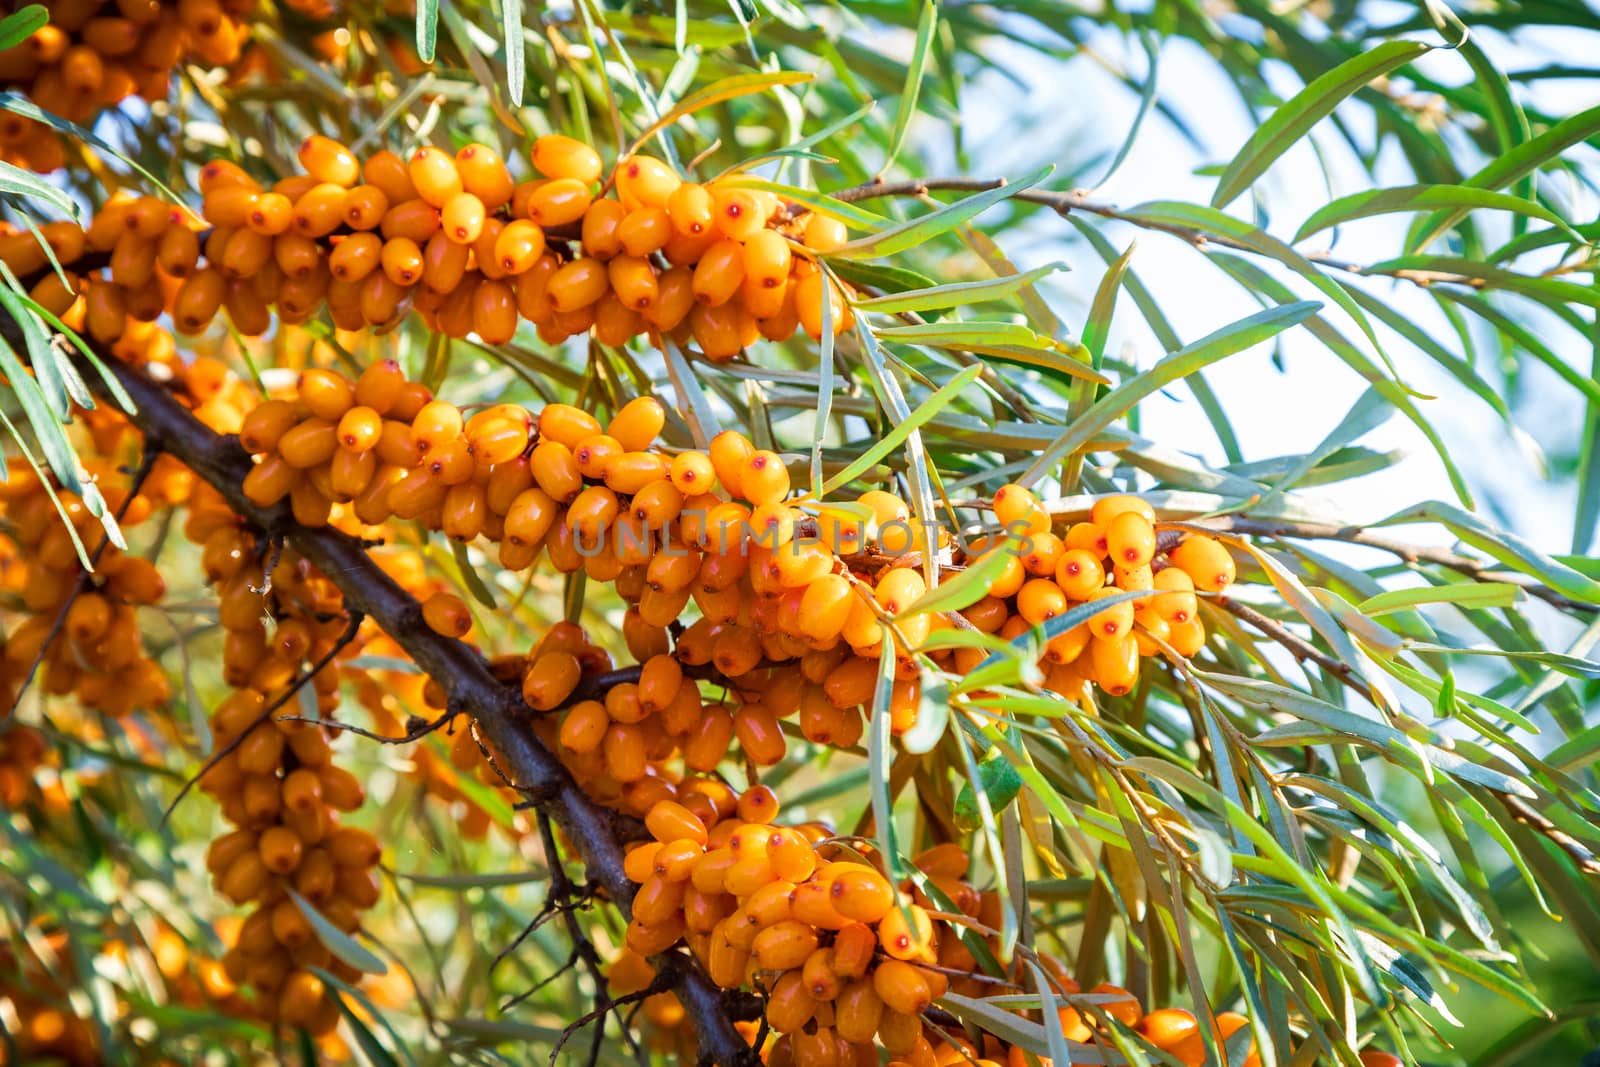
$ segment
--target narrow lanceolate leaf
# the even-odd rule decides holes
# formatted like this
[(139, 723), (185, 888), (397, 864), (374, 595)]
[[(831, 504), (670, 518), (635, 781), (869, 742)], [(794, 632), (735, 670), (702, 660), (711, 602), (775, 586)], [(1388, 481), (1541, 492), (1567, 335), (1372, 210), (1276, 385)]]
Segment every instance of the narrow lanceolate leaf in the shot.
[(731, 99), (753, 94), (776, 86), (796, 84), (812, 80), (813, 74), (799, 71), (774, 71), (762, 73), (736, 75), (722, 79), (682, 100), (666, 114), (646, 128), (634, 141), (625, 155), (633, 155), (655, 135), (686, 116)]
[(1426, 604), (1443, 603), (1472, 608), (1494, 608), (1509, 607), (1523, 595), (1520, 587), (1512, 583), (1487, 582), (1483, 583), (1464, 583), (1439, 587), (1425, 587), (1389, 591), (1369, 598), (1358, 605), (1358, 610), (1367, 615), (1378, 615)]
[(49, 22), (49, 11), (41, 4), (30, 4), (4, 18), (0, 23), (0, 50), (8, 49), (21, 43)]
[(928, 591), (919, 599), (895, 617), (901, 618), (934, 611), (959, 611), (974, 604), (988, 595), (988, 586), (1005, 570), (1010, 554), (1017, 550), (1014, 541), (988, 553), (954, 577), (942, 580), (938, 586)]
[(917, 246), (962, 224), (988, 208), (1042, 182), (1053, 172), (1053, 166), (1044, 166), (1019, 181), (994, 188), (954, 202), (930, 213), (847, 243), (827, 255), (831, 259), (869, 259), (891, 255)]
[(1081, 344), (1053, 340), (1021, 324), (985, 321), (939, 322), (880, 328), (877, 332), (878, 339), (992, 356), (1043, 368), (1099, 384), (1109, 384), (1109, 379), (1090, 367), (1089, 354)]
[(389, 968), (383, 961), (333, 924), (309, 901), (292, 889), (288, 889), (289, 895), (315, 932), (322, 943), (336, 958), (364, 973), (384, 976)]
[(521, 107), (523, 98), (524, 82), (526, 73), (524, 32), (522, 22), (522, 5), (519, 0), (502, 0), (503, 29), (506, 47), (508, 94), (513, 106)]
[[(1558, 157), (1568, 149), (1600, 133), (1600, 106), (1595, 106), (1564, 119), (1513, 149), (1495, 156), (1484, 168), (1461, 183), (1474, 188), (1500, 189), (1531, 173), (1544, 164)], [(1406, 248), (1413, 250), (1424, 248), (1460, 220), (1460, 208), (1452, 211), (1442, 211), (1420, 221), (1406, 241)]]
[(1407, 186), (1366, 191), (1337, 199), (1317, 210), (1302, 223), (1293, 240), (1298, 242), (1318, 232), (1358, 219), (1388, 214), (1437, 209), (1459, 209), (1464, 212), (1476, 209), (1503, 210), (1546, 221), (1564, 230), (1575, 240), (1583, 240), (1562, 217), (1540, 204), (1514, 195), (1460, 185), (1437, 185), (1419, 184)]
[(9, 163), (0, 161), (0, 193), (15, 195), (38, 200), (48, 204), (74, 220), (79, 218), (79, 205), (62, 190), (44, 181), (34, 174)]
[(933, 39), (939, 23), (937, 4), (931, 0), (923, 0), (914, 49), (907, 67), (906, 79), (890, 140), (888, 151), (879, 173), (886, 172), (893, 164), (904, 142), (911, 120), (915, 115), (921, 86)]
[(1371, 51), (1350, 59), (1319, 77), (1274, 112), (1251, 136), (1222, 174), (1211, 202), (1213, 207), (1224, 207), (1240, 195), (1286, 151), (1345, 100), (1370, 82), (1410, 62), (1431, 50), (1431, 46), (1417, 41), (1397, 40), (1383, 43)]
[[(855, 301), (854, 306), (862, 310), (890, 313), (946, 308), (1007, 299), (1023, 288), (1052, 273), (1069, 269), (1064, 263), (1052, 263), (1022, 273), (978, 281), (948, 284)], [(887, 330), (879, 330), (881, 338)]]
[(1146, 371), (1120, 386), (1095, 403), (1016, 480), (1025, 486), (1040, 480), (1060, 460), (1078, 450), (1124, 415), (1142, 400), (1183, 376), (1270, 339), (1314, 314), (1322, 305), (1312, 300), (1266, 309), (1223, 328), (1171, 354)]
[(1442, 502), (1432, 501), (1403, 511), (1375, 525), (1394, 525), (1421, 522), (1436, 522), (1444, 525), (1463, 541), (1514, 570), (1534, 577), (1561, 594), (1588, 603), (1600, 604), (1600, 583), (1538, 550), (1517, 535), (1491, 527), (1470, 513)]
[(416, 48), (420, 59), (425, 62), (432, 62), (436, 53), (438, 13), (438, 0), (419, 0), (416, 11)]
[(982, 373), (982, 364), (975, 364), (964, 369), (933, 394), (906, 418), (898, 421), (887, 435), (846, 467), (823, 483), (823, 495), (828, 494), (863, 474), (896, 449), (914, 432), (946, 407)]
[(1600, 308), (1600, 292), (1586, 286), (1558, 279), (1526, 275), (1496, 267), (1469, 258), (1452, 256), (1418, 254), (1394, 258), (1366, 268), (1365, 273), (1374, 275), (1397, 274), (1404, 272), (1433, 272), (1462, 276), (1482, 283), (1486, 286), (1517, 293), (1553, 305), (1574, 304)]

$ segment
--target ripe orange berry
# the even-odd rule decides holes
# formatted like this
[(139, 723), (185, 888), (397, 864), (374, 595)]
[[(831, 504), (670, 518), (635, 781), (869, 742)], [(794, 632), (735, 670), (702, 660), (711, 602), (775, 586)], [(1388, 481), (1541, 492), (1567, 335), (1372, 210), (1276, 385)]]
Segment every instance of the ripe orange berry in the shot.
[(813, 213), (807, 217), (803, 233), (803, 242), (807, 248), (819, 253), (831, 252), (848, 242), (848, 233), (844, 223), (836, 219)]
[[(1129, 600), (1110, 605), (1089, 619), (1087, 625), (1096, 636), (1106, 638), (1114, 638), (1126, 635), (1132, 629), (1135, 601)], [(1119, 595), (1121, 591), (1113, 587), (1103, 587), (1091, 593), (1090, 600), (1097, 600)]]
[(1188, 574), (1197, 590), (1224, 592), (1236, 579), (1236, 567), (1227, 549), (1215, 539), (1199, 534), (1186, 534), (1183, 541), (1169, 553), (1173, 564)]
[(527, 703), (536, 710), (547, 711), (559, 706), (573, 693), (582, 677), (582, 669), (576, 657), (568, 652), (548, 652), (541, 655), (529, 665), (522, 681), (522, 692)]
[(587, 184), (599, 181), (603, 165), (599, 156), (588, 144), (560, 134), (547, 134), (536, 139), (532, 152), (532, 163), (540, 173), (551, 179), (571, 179)]
[(709, 231), (714, 225), (715, 202), (710, 192), (702, 185), (685, 182), (674, 189), (667, 201), (666, 208), (674, 230), (681, 235), (697, 237)]
[(1368, 1049), (1360, 1052), (1360, 1060), (1363, 1067), (1405, 1067), (1404, 1062), (1399, 1057), (1384, 1051)]
[(1133, 568), (1147, 566), (1153, 558), (1156, 544), (1154, 530), (1149, 520), (1138, 511), (1130, 510), (1117, 513), (1106, 523), (1105, 530), (1107, 545), (1110, 557), (1118, 568)]
[(437, 593), (427, 599), (421, 607), (425, 622), (434, 632), (447, 637), (463, 637), (471, 628), (472, 623), (470, 611), (460, 598), (444, 593)]
[(361, 177), (361, 168), (353, 153), (343, 145), (329, 138), (314, 134), (301, 143), (298, 154), (298, 159), (307, 172), (319, 182), (331, 183), (346, 187), (354, 185)]
[(905, 960), (921, 957), (930, 952), (934, 943), (934, 931), (931, 919), (922, 907), (915, 905), (909, 905), (903, 908), (891, 908), (878, 923), (879, 942), (885, 952), (894, 959)]
[(1106, 983), (1101, 983), (1088, 992), (1096, 995), (1114, 998), (1099, 1004), (1100, 1010), (1113, 1019), (1130, 1027), (1136, 1026), (1143, 1014), (1139, 1001), (1125, 989)]
[(864, 865), (853, 865), (832, 878), (829, 890), (835, 909), (842, 915), (850, 919), (870, 924), (879, 922), (895, 905), (895, 896), (893, 888), (886, 877), (876, 870)]
[(1104, 585), (1105, 572), (1099, 561), (1092, 552), (1082, 549), (1069, 549), (1061, 555), (1056, 565), (1055, 576), (1056, 583), (1067, 597), (1073, 600), (1087, 600)]
[(580, 221), (591, 206), (592, 199), (588, 184), (575, 179), (559, 178), (547, 182), (535, 189), (529, 198), (526, 210), (529, 218), (543, 227), (556, 227)]
[(665, 208), (672, 193), (683, 182), (665, 163), (651, 157), (637, 155), (618, 163), (615, 175), (617, 189), (624, 203)]
[(413, 154), (407, 165), (407, 172), (419, 198), (433, 207), (442, 209), (453, 197), (463, 191), (463, 185), (454, 160), (440, 149), (425, 145)]
[(450, 240), (463, 244), (469, 244), (477, 240), (483, 230), (485, 221), (485, 210), (483, 202), (472, 193), (463, 191), (451, 197), (441, 208), (441, 224), (443, 231)]
[(740, 495), (753, 504), (758, 506), (779, 501), (786, 497), (790, 488), (790, 478), (780, 456), (773, 452), (763, 450), (752, 452), (743, 465), (739, 475)]
[(1197, 1032), (1198, 1024), (1193, 1014), (1183, 1009), (1161, 1008), (1151, 1012), (1141, 1019), (1137, 1028), (1139, 1032), (1158, 1048), (1165, 1050), (1172, 1048), (1185, 1038)]
[(1036, 578), (1026, 582), (1017, 593), (1017, 612), (1032, 625), (1037, 625), (1066, 611), (1069, 605), (1065, 593), (1052, 579)]

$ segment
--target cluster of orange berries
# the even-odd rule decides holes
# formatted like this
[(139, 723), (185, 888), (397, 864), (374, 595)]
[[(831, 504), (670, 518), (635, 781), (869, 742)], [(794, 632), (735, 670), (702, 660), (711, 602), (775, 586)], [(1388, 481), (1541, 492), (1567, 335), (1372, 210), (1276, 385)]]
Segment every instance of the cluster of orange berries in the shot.
[[(301, 675), (335, 654), (348, 625), (340, 591), (292, 549), (264, 559), (266, 548), (208, 485), (192, 498), (184, 534), (201, 547), (201, 564), (207, 578), (218, 585), (224, 680), (236, 690), (212, 713), (211, 726), (217, 753), (199, 783), (238, 828), (213, 842), (206, 861), (219, 891), (236, 905), (255, 904), (221, 963), (231, 981), (255, 987), (257, 1009), (264, 1018), (325, 1036), (339, 1023), (337, 996), (312, 969), (325, 969), (346, 981), (359, 980), (360, 972), (330, 955), (291, 889), (344, 933), (354, 932), (381, 892), (374, 870), (381, 848), (371, 833), (339, 824), (339, 813), (358, 810), (366, 795), (357, 777), (334, 763), (330, 728), (291, 718), (306, 716), (298, 699), (281, 704)], [(318, 718), (338, 708), (339, 670), (332, 662), (305, 683)]]
[[(640, 883), (626, 937), (627, 948), (641, 959), (625, 958), (618, 967), (624, 973), (682, 940), (697, 957), (714, 983), (727, 988), (751, 987), (764, 992), (766, 1021), (797, 1063), (856, 1062), (879, 1046), (908, 1061), (933, 1054), (921, 1013), (974, 967), (973, 957), (949, 929), (935, 919), (936, 905), (917, 889), (904, 898), (887, 876), (854, 850), (831, 842), (824, 826), (776, 827), (779, 801), (769, 788), (758, 786), (737, 795), (719, 783), (696, 782), (678, 791), (682, 801), (662, 799), (644, 817), (654, 841), (636, 846), (625, 857), (628, 875)], [(968, 862), (961, 849), (948, 845), (918, 857), (924, 875), (965, 914), (977, 918), (985, 910), (983, 895), (962, 881)], [(999, 907), (992, 893), (988, 909)]]
[(1145, 500), (1126, 494), (1098, 498), (1088, 519), (1071, 525), (1061, 537), (1052, 531), (1052, 521), (1031, 490), (1010, 483), (996, 492), (992, 504), (997, 521), (1022, 542), (1023, 552), (1006, 547), (992, 549), (1009, 553), (1003, 570), (990, 584), (988, 596), (962, 613), (979, 630), (1012, 639), (1083, 604), (1121, 594), (1145, 592), (1151, 596), (1123, 600), (1048, 641), (1040, 661), (1048, 689), (1074, 696), (1090, 681), (1114, 696), (1129, 693), (1136, 682), (1141, 657), (1160, 655), (1164, 643), (1183, 656), (1193, 656), (1207, 640), (1195, 593), (1223, 594), (1236, 578), (1236, 565), (1226, 548), (1214, 538), (1189, 531), (1163, 545), (1154, 511)]
[[(165, 704), (171, 687), (160, 666), (144, 654), (137, 608), (159, 602), (167, 584), (153, 562), (107, 543), (92, 576), (84, 571), (73, 536), (90, 552), (105, 537), (100, 522), (76, 494), (46, 485), (25, 462), (14, 460), (0, 489), (0, 515), (10, 532), (0, 535), (0, 560), (11, 558), (1, 590), (15, 592), (23, 618), (8, 635), (1, 637), (0, 694), (13, 693), (38, 661), (37, 677), (47, 695), (73, 694), (81, 706), (116, 717)], [(161, 496), (160, 478), (150, 479), (135, 499), (126, 502), (127, 490), (111, 487), (119, 477), (113, 465), (97, 462), (92, 475), (97, 475), (109, 508), (114, 512), (127, 502), (121, 525), (131, 528), (151, 515)]]
[[(742, 187), (736, 177), (702, 185), (682, 181), (661, 161), (638, 155), (623, 160), (613, 173), (616, 196), (596, 195), (602, 165), (593, 148), (559, 134), (538, 138), (531, 157), (542, 178), (518, 182), (493, 148), (472, 143), (454, 155), (426, 146), (406, 160), (387, 149), (362, 160), (326, 137), (309, 137), (299, 152), (307, 172), (263, 188), (238, 165), (216, 160), (201, 168), (202, 211), (212, 229), (200, 233), (169, 205), (151, 198), (116, 198), (99, 211), (86, 232), (61, 222), (42, 232), (62, 265), (71, 268), (89, 253), (111, 257), (108, 266), (39, 281), (34, 298), (62, 315), (82, 296), (87, 330), (105, 344), (121, 336), (127, 320), (150, 322), (166, 311), (181, 334), (200, 334), (223, 308), (240, 334), (267, 333), (275, 310), (281, 323), (304, 323), (325, 304), (339, 328), (388, 327), (414, 309), (436, 332), (503, 344), (526, 318), (550, 344), (588, 331), (602, 344), (621, 345), (641, 334), (694, 342), (708, 359), (727, 360), (758, 339), (785, 340), (799, 327), (819, 338), (827, 315), (841, 333), (853, 323), (845, 287), (825, 277), (815, 257), (845, 243), (844, 226), (828, 216), (799, 213), (766, 190)], [(19, 235), (0, 254), (18, 275), (33, 275), (46, 261), (32, 235)]]
[[(166, 99), (172, 70), (185, 59), (219, 68), (238, 60), (247, 31), (243, 21), (255, 6), (243, 0), (46, 0), (50, 20), (22, 42), (0, 52), (0, 86), (22, 89), (39, 108), (76, 123), (88, 123), (96, 113), (137, 94), (150, 102)], [(66, 161), (61, 141), (47, 125), (10, 113), (0, 116), (0, 159), (40, 172), (54, 171)]]

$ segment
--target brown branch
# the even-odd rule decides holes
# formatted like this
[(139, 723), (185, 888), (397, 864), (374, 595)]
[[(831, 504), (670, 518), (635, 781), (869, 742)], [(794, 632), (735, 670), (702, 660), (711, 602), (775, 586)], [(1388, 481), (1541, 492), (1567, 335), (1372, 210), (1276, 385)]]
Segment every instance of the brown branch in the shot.
[(1591, 613), (1600, 612), (1600, 606), (1571, 599), (1524, 575), (1499, 569), (1499, 563), (1461, 555), (1450, 550), (1416, 545), (1372, 532), (1364, 527), (1252, 518), (1239, 514), (1186, 520), (1186, 524), (1216, 531), (1284, 539), (1331, 540), (1368, 547), (1391, 554), (1409, 564), (1428, 563), (1444, 567), (1480, 581), (1495, 581), (1516, 584), (1529, 594), (1563, 610)]
[[(1251, 243), (1189, 227), (1136, 217), (1110, 203), (1090, 199), (1086, 190), (1059, 191), (1027, 189), (1015, 193), (1013, 199), (1046, 207), (1063, 217), (1079, 211), (1177, 237), (1198, 249), (1219, 246), (1253, 255), (1270, 255)], [(936, 177), (890, 182), (880, 180), (828, 193), (834, 199), (851, 202), (888, 197), (922, 197), (933, 191), (981, 192), (1003, 187), (1008, 183), (1002, 178)], [(1452, 272), (1404, 269), (1391, 271), (1373, 271), (1370, 266), (1320, 253), (1308, 253), (1304, 258), (1327, 268), (1364, 276), (1390, 277), (1411, 282), (1423, 288), (1436, 284), (1453, 284), (1481, 290), (1487, 284), (1483, 279)]]
[(1320, 650), (1272, 618), (1248, 606), (1225, 596), (1209, 598), (1209, 601), (1256, 629), (1286, 649), (1299, 663), (1314, 662), (1336, 679), (1360, 694), (1370, 696), (1369, 692), (1354, 675), (1354, 668), (1349, 664)]
[[(342, 591), (348, 609), (372, 619), (447, 692), (451, 705), (476, 719), (514, 777), (515, 787), (551, 815), (580, 852), (590, 876), (627, 917), (636, 888), (623, 869), (623, 850), (614, 831), (613, 812), (589, 799), (558, 759), (526, 727), (527, 708), (518, 692), (496, 680), (479, 651), (463, 642), (433, 633), (423, 621), (420, 604), (372, 561), (360, 541), (333, 529), (300, 527), (285, 504), (263, 509), (245, 496), (241, 483), (253, 464), (234, 437), (219, 436), (203, 425), (163, 387), (104, 352), (102, 359), (137, 407), (130, 417), (149, 442), (163, 448), (216, 490), (236, 513), (262, 530), (280, 535)], [(760, 1060), (740, 1036), (723, 1008), (722, 993), (693, 960), (680, 953), (668, 953), (658, 964), (670, 970), (673, 988), (684, 1005), (706, 1055), (723, 1067), (753, 1067)], [(93, 368), (83, 367), (83, 375), (96, 391), (109, 398), (109, 391)], [(15, 336), (15, 323), (0, 323), (0, 331)]]

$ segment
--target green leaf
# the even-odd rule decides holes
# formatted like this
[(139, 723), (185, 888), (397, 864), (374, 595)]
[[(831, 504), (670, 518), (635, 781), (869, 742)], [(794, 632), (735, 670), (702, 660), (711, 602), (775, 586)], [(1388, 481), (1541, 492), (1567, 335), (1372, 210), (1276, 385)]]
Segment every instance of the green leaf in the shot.
[(1080, 345), (1053, 340), (1019, 323), (983, 321), (937, 322), (879, 328), (876, 332), (879, 339), (992, 356), (1046, 369), (1099, 384), (1109, 384), (1109, 380), (1089, 366), (1088, 352)]
[[(893, 879), (898, 880), (901, 863), (895, 839), (893, 820), (893, 801), (890, 789), (891, 764), (890, 703), (894, 680), (894, 656), (882, 656), (880, 662), (873, 703), (873, 712), (868, 723), (869, 804), (876, 833), (876, 842), (888, 873)], [(892, 648), (893, 636), (886, 627), (881, 627), (884, 642)]]
[(1249, 138), (1220, 177), (1211, 202), (1212, 207), (1225, 207), (1247, 189), (1286, 151), (1346, 99), (1372, 81), (1412, 61), (1431, 50), (1431, 46), (1418, 41), (1390, 40), (1365, 53), (1354, 57), (1318, 77), (1266, 119)]
[(1095, 403), (1043, 452), (1016, 481), (1028, 486), (1044, 477), (1056, 463), (1075, 452), (1124, 415), (1140, 401), (1188, 374), (1260, 343), (1305, 320), (1322, 306), (1316, 302), (1300, 302), (1267, 309), (1233, 323), (1167, 356), (1148, 370), (1120, 386)]
[(81, 217), (79, 205), (61, 189), (44, 181), (38, 176), (9, 163), (0, 161), (0, 193), (21, 196), (42, 201), (54, 207), (69, 218), (76, 220)]
[(8, 49), (21, 43), (49, 22), (49, 12), (42, 4), (30, 4), (0, 20), (0, 50)]
[[(1600, 105), (1560, 120), (1542, 133), (1508, 151), (1498, 154), (1484, 168), (1460, 184), (1475, 188), (1499, 189), (1533, 172), (1548, 161), (1558, 158), (1568, 149), (1600, 133)], [(1461, 213), (1457, 211), (1442, 211), (1419, 222), (1407, 239), (1406, 248), (1414, 250), (1424, 248), (1455, 225)]]
[(960, 371), (947, 383), (930, 396), (906, 418), (897, 420), (890, 432), (843, 469), (824, 482), (821, 493), (825, 496), (869, 470), (906, 440), (912, 433), (945, 408), (983, 372), (982, 364), (975, 364)]
[(432, 63), (436, 53), (438, 12), (439, 0), (419, 0), (416, 11), (415, 32), (415, 42), (418, 55), (423, 62)]
[(815, 75), (799, 71), (773, 71), (769, 72), (735, 75), (722, 79), (683, 99), (666, 114), (654, 122), (635, 138), (624, 157), (633, 155), (656, 134), (670, 127), (684, 117), (723, 102), (778, 86), (791, 85), (811, 81)]
[(943, 736), (948, 725), (950, 716), (949, 687), (942, 677), (933, 672), (923, 671), (921, 677), (917, 718), (910, 728), (901, 736), (901, 747), (908, 753), (919, 755), (932, 751)]
[(1396, 274), (1402, 272), (1418, 271), (1460, 275), (1483, 283), (1489, 287), (1515, 292), (1550, 305), (1576, 304), (1600, 309), (1600, 293), (1586, 286), (1557, 279), (1526, 275), (1489, 265), (1476, 260), (1458, 256), (1415, 254), (1391, 259), (1367, 267), (1363, 273), (1373, 275)]
[(907, 67), (906, 77), (886, 156), (879, 173), (887, 172), (893, 164), (902, 146), (911, 121), (916, 111), (920, 90), (933, 38), (939, 23), (938, 8), (934, 0), (923, 0), (913, 52)]
[(337, 958), (348, 965), (366, 974), (383, 975), (388, 971), (387, 964), (331, 923), (315, 906), (293, 889), (287, 889), (288, 894), (313, 928), (322, 944)]
[(1494, 608), (1509, 607), (1522, 597), (1522, 589), (1515, 584), (1498, 582), (1462, 583), (1438, 587), (1428, 587), (1393, 590), (1369, 598), (1357, 606), (1358, 611), (1368, 615), (1380, 615), (1425, 604), (1445, 603), (1474, 608)]
[(1491, 527), (1473, 515), (1451, 505), (1435, 501), (1404, 510), (1375, 524), (1379, 526), (1427, 522), (1440, 523), (1452, 531), (1459, 539), (1513, 569), (1537, 578), (1552, 589), (1575, 600), (1600, 604), (1600, 583), (1538, 550), (1517, 535)]
[[(1065, 263), (1051, 263), (1023, 273), (978, 281), (947, 284), (853, 301), (856, 308), (872, 312), (891, 313), (946, 308), (1006, 299), (1025, 287), (1050, 274), (1070, 269)], [(880, 330), (880, 337), (888, 332)]]
[[(982, 789), (992, 811), (997, 813), (1011, 803), (1023, 787), (1023, 779), (1005, 756), (997, 752), (978, 762), (976, 786)], [(962, 786), (955, 800), (954, 817), (958, 826), (968, 830), (978, 828), (980, 808), (973, 782), (969, 781)]]
[(1546, 207), (1521, 197), (1462, 185), (1417, 185), (1371, 190), (1336, 199), (1316, 211), (1304, 221), (1292, 240), (1297, 243), (1315, 233), (1357, 219), (1395, 213), (1446, 208), (1460, 209), (1462, 213), (1475, 209), (1504, 210), (1550, 222), (1581, 242), (1581, 237), (1564, 219)]
[(513, 106), (521, 107), (523, 100), (526, 71), (524, 33), (522, 21), (522, 5), (520, 0), (501, 0), (503, 32), (506, 49), (506, 60), (508, 84), (508, 94)]
[(897, 619), (935, 611), (959, 611), (974, 604), (988, 595), (988, 586), (1005, 569), (1009, 553), (1015, 550), (1014, 543), (991, 551), (952, 578), (941, 581), (938, 586), (925, 592), (918, 600), (897, 615)]
[(1048, 1038), (1041, 1024), (1033, 1022), (982, 999), (976, 999), (947, 992), (937, 1003), (958, 1017), (973, 1024), (983, 1031), (993, 1034), (1010, 1044), (1016, 1045), (1040, 1056), (1049, 1056), (1050, 1050)]
[(463, 585), (480, 604), (492, 611), (497, 610), (498, 605), (492, 591), (479, 574), (470, 559), (466, 543), (450, 539), (451, 552)]
[(1040, 183), (1052, 173), (1055, 167), (1046, 165), (1017, 182), (1005, 184), (946, 205), (930, 213), (847, 243), (827, 255), (825, 259), (869, 259), (892, 255), (913, 248), (955, 228), (990, 207)]

